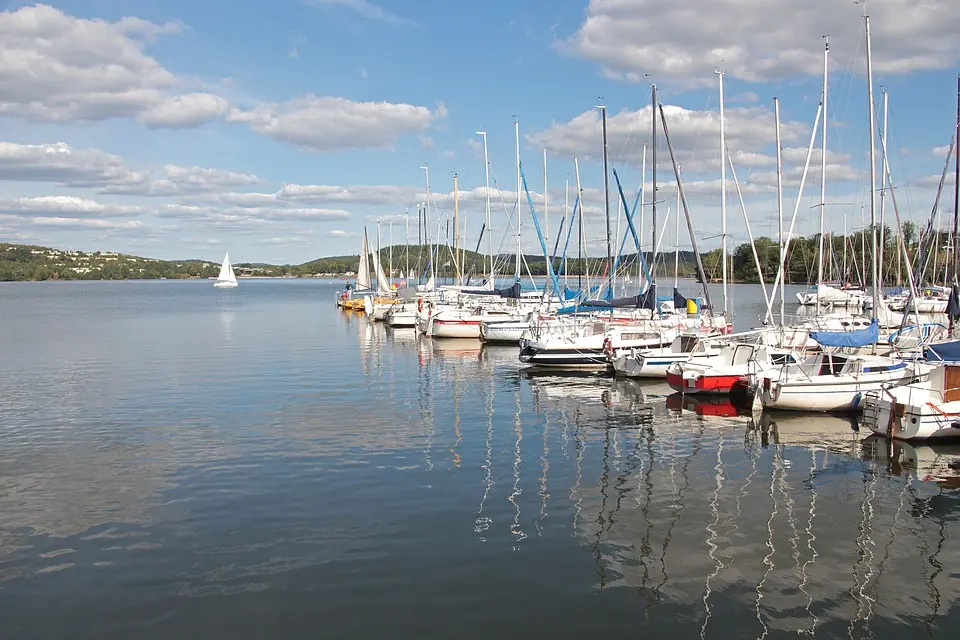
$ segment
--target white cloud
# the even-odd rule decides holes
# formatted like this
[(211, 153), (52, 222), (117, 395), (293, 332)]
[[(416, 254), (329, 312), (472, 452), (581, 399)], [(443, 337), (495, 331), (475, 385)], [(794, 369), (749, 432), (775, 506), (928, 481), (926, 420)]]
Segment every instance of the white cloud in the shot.
[(108, 204), (103, 204), (89, 199), (66, 196), (43, 196), (37, 197), (6, 199), (0, 199), (0, 213), (24, 217), (35, 217), (52, 216), (64, 218), (113, 217), (136, 216), (144, 213), (143, 207)]
[(943, 146), (938, 146), (932, 149), (932, 153), (936, 156), (941, 158), (945, 158), (950, 150), (950, 145), (941, 145)]
[(238, 220), (243, 219), (261, 221), (303, 221), (321, 222), (351, 219), (351, 214), (347, 211), (340, 209), (310, 208), (271, 208), (267, 207), (247, 208), (221, 208), (217, 207), (175, 204), (177, 205), (164, 205), (158, 208), (158, 214), (162, 217), (190, 220), (207, 219), (223, 219)]
[(350, 232), (343, 230), (338, 229), (334, 229), (327, 232), (325, 235), (330, 238), (338, 239), (357, 238), (361, 234), (354, 232)]
[(126, 184), (108, 185), (99, 191), (104, 194), (149, 196), (164, 197), (189, 194), (216, 192), (227, 188), (260, 183), (260, 179), (254, 175), (223, 170), (198, 167), (186, 167), (174, 165), (168, 165), (163, 168), (162, 177), (151, 177), (138, 183)]
[(435, 149), (435, 143), (433, 139), (429, 136), (425, 135), (418, 135), (418, 141), (420, 148), (426, 150), (430, 150)]
[(57, 183), (64, 186), (77, 187), (103, 186), (109, 184), (128, 184), (142, 182), (148, 178), (147, 173), (134, 171), (125, 165), (121, 157), (94, 149), (74, 149), (65, 143), (26, 145), (0, 141), (0, 179), (15, 181)]
[[(719, 168), (719, 113), (715, 111), (692, 110), (672, 105), (663, 105), (673, 147), (684, 170), (695, 171)], [(600, 110), (593, 109), (584, 112), (565, 123), (555, 123), (545, 130), (526, 135), (527, 141), (540, 147), (546, 146), (551, 154), (596, 159), (602, 154)], [(728, 148), (738, 162), (769, 164), (771, 159), (744, 150), (761, 148), (773, 140), (773, 119), (770, 109), (762, 107), (734, 107), (725, 110), (725, 134)], [(637, 166), (641, 166), (644, 146), (650, 142), (652, 108), (648, 105), (636, 111), (625, 110), (607, 117), (608, 145), (612, 162), (622, 160)], [(781, 138), (784, 143), (795, 142), (807, 137), (811, 126), (801, 122), (787, 121), (781, 123)], [(659, 140), (663, 144), (662, 130), (658, 117)], [(664, 149), (662, 156), (669, 168), (669, 158)], [(648, 148), (648, 165), (650, 161), (650, 152)]]
[(402, 135), (424, 130), (437, 118), (443, 117), (446, 111), (441, 104), (435, 113), (422, 106), (384, 102), (357, 102), (344, 98), (307, 96), (282, 103), (265, 104), (250, 110), (233, 109), (228, 117), (229, 121), (247, 123), (255, 132), (317, 151), (329, 151), (359, 148), (387, 148)]
[(260, 239), (258, 243), (276, 246), (304, 246), (310, 244), (310, 239), (302, 236), (288, 236), (284, 237), (275, 237)]
[(417, 194), (416, 188), (384, 185), (372, 186), (299, 185), (295, 184), (284, 184), (277, 194), (277, 198), (291, 202), (317, 203), (328, 202), (381, 205), (393, 204), (400, 205), (418, 198), (423, 199), (424, 194)]
[(169, 196), (218, 192), (234, 187), (252, 185), (262, 181), (255, 175), (208, 168), (168, 165), (159, 170), (135, 169), (127, 166), (122, 157), (95, 149), (76, 149), (65, 143), (26, 145), (0, 141), (0, 180), (28, 182), (47, 182), (74, 188), (97, 188), (101, 194), (150, 196)]
[(399, 25), (413, 25), (414, 23), (407, 19), (388, 12), (381, 7), (367, 0), (300, 0), (306, 4), (346, 8), (367, 19)]
[[(602, 64), (605, 75), (634, 82), (649, 82), (645, 74), (679, 83), (700, 84), (713, 82), (713, 69), (720, 63), (731, 76), (754, 82), (799, 75), (816, 75), (822, 72), (823, 34), (830, 34), (832, 59), (839, 69), (855, 68), (863, 73), (861, 5), (833, 0), (807, 0), (803, 2), (785, 2), (781, 0), (672, 0), (590, 0), (582, 26), (559, 48)], [(920, 3), (909, 0), (869, 0), (875, 72), (900, 73), (951, 67), (960, 57), (960, 14), (952, 2), (934, 0)], [(854, 50), (860, 53), (857, 61), (849, 59)]]
[(68, 229), (78, 228), (93, 229), (124, 230), (138, 230), (143, 228), (144, 224), (138, 220), (119, 221), (96, 219), (57, 217), (41, 217), (32, 219), (32, 224), (43, 227), (48, 227)]
[(76, 18), (48, 5), (35, 5), (0, 13), (0, 114), (40, 121), (66, 122), (136, 116), (149, 111), (164, 102), (178, 83), (177, 78), (142, 50), (145, 43), (160, 35), (179, 32), (183, 27), (179, 23), (155, 24), (136, 18), (123, 18), (115, 22)]
[(149, 127), (158, 127), (177, 128), (194, 127), (218, 119), (230, 110), (228, 101), (218, 96), (207, 93), (192, 93), (168, 98), (156, 104), (140, 115), (137, 119)]

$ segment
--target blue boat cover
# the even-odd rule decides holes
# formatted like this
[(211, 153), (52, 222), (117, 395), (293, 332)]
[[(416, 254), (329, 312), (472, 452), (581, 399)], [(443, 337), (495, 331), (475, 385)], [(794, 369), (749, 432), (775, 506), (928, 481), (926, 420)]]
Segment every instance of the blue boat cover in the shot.
[(935, 344), (930, 345), (924, 349), (924, 358), (929, 361), (938, 362), (960, 362), (960, 340), (954, 340), (952, 341)]
[(644, 293), (629, 297), (609, 300), (610, 301), (592, 300), (583, 302), (581, 306), (595, 308), (640, 308), (652, 310), (656, 308), (656, 285), (651, 284)]
[(876, 319), (874, 319), (869, 327), (863, 329), (851, 331), (831, 332), (811, 332), (810, 336), (818, 343), (822, 346), (829, 347), (861, 347), (876, 343), (879, 339), (879, 327)]

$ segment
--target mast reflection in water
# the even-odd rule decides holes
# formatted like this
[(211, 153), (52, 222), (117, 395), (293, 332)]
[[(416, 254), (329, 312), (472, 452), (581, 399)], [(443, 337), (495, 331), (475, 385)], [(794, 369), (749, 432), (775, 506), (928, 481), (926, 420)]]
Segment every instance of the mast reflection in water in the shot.
[(530, 375), (520, 370), (515, 348), (425, 339), (412, 331), (386, 329), (316, 301), (331, 300), (337, 282), (249, 282), (222, 301), (190, 283), (77, 283), (1, 288), (0, 389), (4, 424), (0, 434), (0, 631), (3, 637), (383, 637), (618, 637), (637, 632), (652, 637), (886, 637), (923, 634), (951, 638), (960, 627), (957, 604), (960, 555), (951, 543), (960, 533), (960, 448), (914, 446), (866, 437), (854, 420), (827, 416), (743, 415), (727, 403), (672, 396), (667, 385), (597, 376)]

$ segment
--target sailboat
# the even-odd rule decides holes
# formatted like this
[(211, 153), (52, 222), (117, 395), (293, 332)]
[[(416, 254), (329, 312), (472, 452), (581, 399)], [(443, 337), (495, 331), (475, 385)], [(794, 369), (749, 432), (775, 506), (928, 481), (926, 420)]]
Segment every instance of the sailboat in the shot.
[[(796, 364), (787, 364), (778, 371), (767, 372), (758, 378), (756, 403), (762, 404), (764, 409), (778, 409), (812, 411), (862, 411), (864, 394), (891, 387), (927, 381), (933, 366), (922, 362), (870, 355), (844, 354), (833, 351), (826, 351)], [(841, 332), (813, 332), (810, 336), (823, 347), (830, 349), (857, 349), (877, 344), (879, 337), (879, 324), (889, 322), (891, 314), (880, 295), (879, 263), (875, 259), (872, 266), (873, 304), (871, 325), (865, 329)], [(866, 51), (869, 128), (870, 185), (869, 202), (871, 226), (875, 228), (876, 190), (875, 132), (870, 30), (869, 16), (864, 16)], [(873, 232), (874, 255), (877, 255), (877, 233)]]
[(238, 286), (238, 282), (229, 260), (229, 253), (226, 253), (222, 263), (220, 271), (215, 283), (213, 287), (220, 288), (234, 288)]

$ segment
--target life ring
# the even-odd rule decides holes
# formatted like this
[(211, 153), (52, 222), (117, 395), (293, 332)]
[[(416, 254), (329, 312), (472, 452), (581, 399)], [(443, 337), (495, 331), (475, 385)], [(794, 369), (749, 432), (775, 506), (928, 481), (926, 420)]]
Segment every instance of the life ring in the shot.
[(602, 349), (603, 353), (609, 355), (613, 353), (613, 345), (611, 337), (607, 336), (603, 342)]
[(424, 302), (422, 298), (419, 298), (418, 301), (417, 306), (418, 312), (423, 312)]

